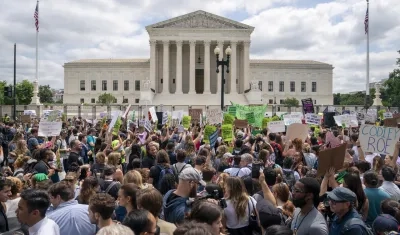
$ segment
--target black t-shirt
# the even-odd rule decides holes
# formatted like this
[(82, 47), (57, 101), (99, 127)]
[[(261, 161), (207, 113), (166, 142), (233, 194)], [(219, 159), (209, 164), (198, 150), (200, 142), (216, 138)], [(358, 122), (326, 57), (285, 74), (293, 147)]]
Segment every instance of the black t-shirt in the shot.
[(7, 217), (4, 209), (2, 204), (0, 202), (0, 233), (9, 231), (9, 227)]
[(79, 154), (74, 152), (70, 152), (68, 159), (67, 165), (68, 164), (66, 169), (68, 170), (70, 165), (75, 162), (80, 166), (82, 165), (82, 163), (79, 159), (80, 155)]
[[(112, 196), (116, 201), (118, 197), (118, 192), (121, 186), (122, 185), (118, 182), (116, 182), (112, 188), (108, 191), (108, 194)], [(100, 181), (99, 179), (99, 184), (101, 188), (101, 189), (104, 193), (106, 190), (113, 181), (109, 180), (105, 180), (101, 179)]]
[(161, 166), (155, 165), (150, 168), (149, 177), (153, 179), (153, 185), (156, 189), (158, 184), (158, 183), (160, 179), (159, 179), (161, 171), (161, 167), (163, 170), (163, 166)]
[(156, 164), (155, 158), (154, 158), (151, 156), (147, 156), (143, 158), (142, 163), (142, 168), (146, 168), (150, 169), (152, 167)]

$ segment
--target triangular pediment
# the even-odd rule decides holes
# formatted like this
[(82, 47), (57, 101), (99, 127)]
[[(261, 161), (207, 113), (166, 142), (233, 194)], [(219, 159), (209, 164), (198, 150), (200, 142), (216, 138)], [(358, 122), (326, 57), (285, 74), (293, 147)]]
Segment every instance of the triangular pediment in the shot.
[(164, 21), (154, 24), (150, 25), (146, 27), (147, 29), (168, 28), (184, 29), (191, 28), (203, 28), (208, 29), (212, 28), (219, 29), (242, 29), (246, 30), (247, 29), (254, 30), (254, 27), (232, 20), (213, 14), (200, 10), (191, 13), (180, 16)]

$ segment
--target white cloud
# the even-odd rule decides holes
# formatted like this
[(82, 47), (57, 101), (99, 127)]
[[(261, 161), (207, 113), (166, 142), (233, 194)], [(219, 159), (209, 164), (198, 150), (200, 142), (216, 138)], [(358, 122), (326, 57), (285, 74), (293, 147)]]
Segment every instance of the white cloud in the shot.
[[(40, 11), (39, 70), (40, 84), (49, 84), (57, 89), (63, 87), (63, 63), (73, 60), (87, 58), (143, 58), (149, 56), (148, 36), (144, 26), (176, 16), (200, 9), (224, 16), (242, 18), (249, 16), (242, 22), (256, 27), (253, 35), (251, 49), (251, 58), (282, 59), (309, 59), (329, 63), (334, 66), (334, 92), (343, 92), (365, 88), (365, 46), (364, 21), (366, 5), (364, 0), (338, 0), (327, 3), (315, 4), (309, 8), (298, 8), (296, 4), (314, 0), (193, 0), (189, 1), (177, 0), (150, 0), (140, 1), (118, 0), (59, 0), (55, 1), (40, 1)], [(35, 32), (33, 16), (36, 1), (26, 0), (0, 1), (0, 56), (0, 80), (12, 81), (13, 67), (13, 44), (17, 42), (17, 80), (27, 79), (33, 80), (35, 73)], [(371, 55), (371, 80), (379, 80), (386, 77), (395, 66), (400, 35), (400, 5), (397, 0), (375, 0), (371, 5), (370, 11), (371, 25)]]

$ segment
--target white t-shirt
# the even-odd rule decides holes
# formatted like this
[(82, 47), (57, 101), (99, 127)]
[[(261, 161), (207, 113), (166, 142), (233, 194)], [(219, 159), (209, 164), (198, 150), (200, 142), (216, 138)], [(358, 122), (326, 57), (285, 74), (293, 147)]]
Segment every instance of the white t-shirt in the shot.
[(230, 200), (226, 200), (227, 207), (224, 210), (224, 215), (226, 219), (226, 225), (228, 228), (235, 229), (245, 227), (249, 225), (249, 205), (252, 212), (254, 209), (255, 211), (257, 202), (256, 201), (253, 197), (249, 197), (251, 201), (252, 202), (248, 201), (248, 207), (247, 205), (245, 216), (239, 219), (239, 221), (238, 221), (234, 206), (232, 201)]

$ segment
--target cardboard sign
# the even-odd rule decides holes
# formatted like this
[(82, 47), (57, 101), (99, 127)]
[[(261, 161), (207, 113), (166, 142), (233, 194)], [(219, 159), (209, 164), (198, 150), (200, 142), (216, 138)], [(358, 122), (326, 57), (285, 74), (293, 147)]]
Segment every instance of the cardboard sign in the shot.
[(361, 125), (359, 132), (359, 138), (362, 149), (365, 153), (369, 152), (382, 154), (387, 155), (393, 155), (397, 141), (399, 140), (400, 134), (400, 129), (393, 127), (384, 127), (372, 125)]
[(191, 122), (194, 123), (199, 123), (200, 121), (200, 115), (201, 117), (203, 112), (202, 109), (189, 109), (189, 116), (191, 116)]
[(248, 121), (246, 120), (242, 120), (236, 119), (234, 122), (235, 127), (238, 128), (247, 128), (248, 124)]
[(286, 130), (284, 121), (270, 121), (272, 122), (268, 122), (268, 128), (270, 132), (275, 133), (285, 132)]
[(287, 131), (286, 134), (287, 139), (293, 140), (296, 138), (298, 138), (302, 140), (303, 141), (305, 141), (308, 135), (308, 125), (304, 124), (296, 123), (294, 123), (287, 127)]
[(29, 115), (21, 115), (21, 122), (24, 123), (30, 123), (31, 121), (31, 116)]
[(300, 100), (302, 101), (303, 110), (304, 114), (313, 113), (315, 113), (313, 102), (314, 101), (310, 98), (306, 98), (308, 99), (304, 99)]
[(208, 109), (206, 113), (206, 117), (208, 124), (221, 124), (223, 119), (223, 111), (222, 113), (221, 109)]
[(400, 119), (398, 118), (388, 118), (384, 120), (384, 126), (387, 127), (397, 127)]
[(320, 125), (321, 121), (321, 117), (318, 114), (308, 113), (305, 116), (305, 120), (306, 124), (319, 125)]
[(318, 163), (317, 176), (324, 176), (327, 170), (332, 167), (336, 170), (342, 169), (345, 157), (347, 144), (343, 144), (335, 148), (326, 149), (319, 152)]

